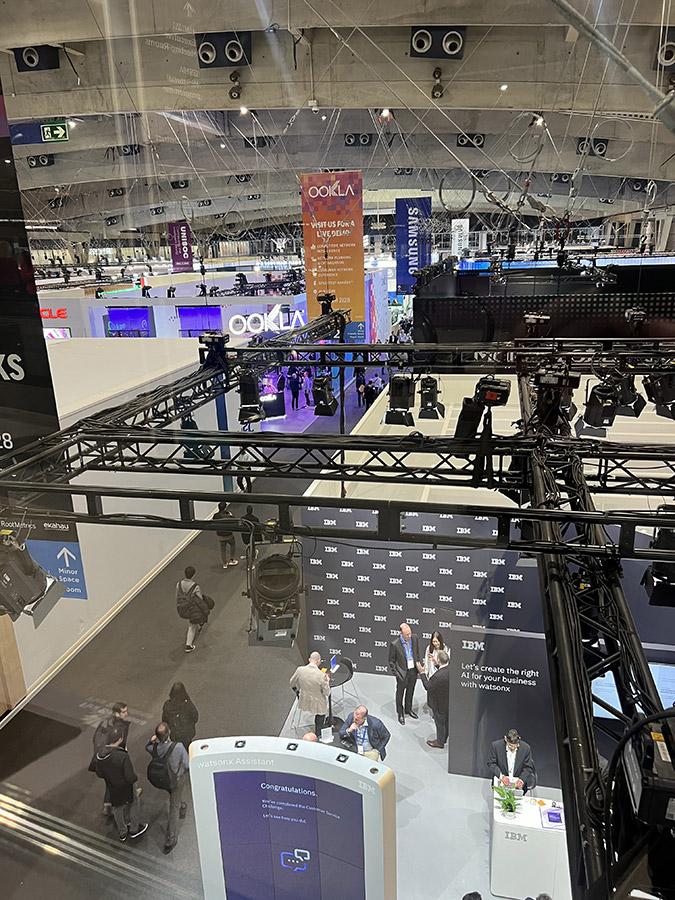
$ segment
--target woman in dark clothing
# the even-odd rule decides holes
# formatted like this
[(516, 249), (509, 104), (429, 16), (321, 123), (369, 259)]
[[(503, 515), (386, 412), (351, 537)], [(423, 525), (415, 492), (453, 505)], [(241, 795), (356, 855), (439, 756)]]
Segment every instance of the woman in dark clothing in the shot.
[(168, 724), (170, 729), (171, 740), (181, 742), (187, 750), (196, 733), (196, 726), (199, 716), (198, 712), (191, 700), (182, 682), (176, 682), (172, 686), (169, 699), (164, 703), (162, 714), (162, 721)]

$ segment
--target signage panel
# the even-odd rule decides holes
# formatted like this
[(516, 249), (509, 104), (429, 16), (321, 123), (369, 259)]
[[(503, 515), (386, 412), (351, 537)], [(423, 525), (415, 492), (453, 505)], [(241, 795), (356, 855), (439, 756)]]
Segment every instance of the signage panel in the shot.
[(69, 140), (68, 127), (67, 122), (63, 121), (58, 122), (44, 123), (40, 125), (41, 142), (46, 143), (65, 142)]
[(411, 273), (431, 264), (431, 241), (429, 227), (431, 216), (431, 197), (418, 197), (414, 198), (397, 198), (396, 203), (396, 237), (397, 293), (410, 294), (417, 278)]
[(190, 228), (187, 221), (168, 222), (168, 231), (173, 270), (174, 273), (193, 271), (193, 259)]

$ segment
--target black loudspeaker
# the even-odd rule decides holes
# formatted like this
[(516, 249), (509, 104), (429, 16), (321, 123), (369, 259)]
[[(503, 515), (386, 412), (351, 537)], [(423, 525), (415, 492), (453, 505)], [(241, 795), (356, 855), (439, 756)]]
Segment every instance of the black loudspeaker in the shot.
[(420, 26), (411, 28), (410, 49), (411, 58), (459, 59), (463, 57), (466, 33), (466, 26), (449, 26)]
[(314, 412), (315, 416), (333, 416), (338, 407), (338, 402), (333, 394), (331, 380), (329, 376), (316, 376), (313, 382), (312, 392), (315, 408)]
[(242, 373), (239, 378), (240, 396), (240, 406), (257, 406), (260, 402), (260, 395), (257, 377), (249, 373)]
[(107, 193), (109, 198), (120, 197), (124, 196), (127, 190), (123, 187), (118, 187), (116, 188), (109, 189)]
[[(593, 139), (590, 143), (590, 147), (588, 150), (588, 155), (602, 158), (607, 155), (609, 141), (605, 139)], [(584, 138), (578, 138), (576, 151), (577, 155), (582, 155), (585, 153), (588, 146), (588, 141)]]
[(18, 71), (21, 72), (52, 70), (60, 68), (59, 48), (48, 45), (39, 45), (22, 48), (13, 49), (13, 51)]
[(671, 71), (675, 70), (675, 28), (667, 28), (663, 38), (658, 44), (652, 67), (653, 71), (661, 68), (666, 71)]
[(455, 439), (472, 439), (476, 437), (485, 407), (480, 403), (471, 398), (464, 398), (461, 411), (457, 421), (454, 436)]
[(32, 155), (27, 157), (27, 161), (29, 168), (37, 168), (46, 167), (54, 165), (54, 154), (40, 154), (38, 155)]
[(189, 187), (189, 181), (185, 179), (170, 182), (171, 189), (178, 190), (185, 189)]
[(456, 136), (456, 143), (458, 147), (466, 147), (483, 148), (485, 141), (485, 135), (480, 133), (461, 133)]
[(117, 225), (119, 222), (119, 217), (115, 216), (110, 216), (105, 219), (105, 225), (109, 227)]
[(252, 61), (251, 36), (250, 30), (240, 32), (224, 32), (202, 33), (195, 34), (199, 68), (217, 68), (250, 65)]
[(555, 173), (551, 175), (551, 182), (557, 182), (565, 184), (569, 183), (570, 179), (570, 175), (566, 173)]

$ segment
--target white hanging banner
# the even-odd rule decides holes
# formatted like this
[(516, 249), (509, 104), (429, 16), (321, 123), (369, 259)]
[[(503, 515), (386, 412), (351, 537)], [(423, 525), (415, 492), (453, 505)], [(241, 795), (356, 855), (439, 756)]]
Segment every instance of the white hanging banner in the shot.
[(453, 256), (462, 257), (462, 250), (469, 247), (469, 228), (470, 222), (468, 218), (463, 219), (456, 219), (452, 220), (451, 228), (452, 244), (451, 252)]

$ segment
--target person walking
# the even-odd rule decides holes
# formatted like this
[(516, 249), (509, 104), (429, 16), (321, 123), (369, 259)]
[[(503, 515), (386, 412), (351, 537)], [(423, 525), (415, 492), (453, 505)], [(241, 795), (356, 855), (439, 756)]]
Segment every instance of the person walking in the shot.
[(115, 726), (107, 735), (106, 743), (96, 754), (95, 771), (97, 776), (104, 779), (111, 798), (112, 810), (117, 827), (120, 841), (126, 841), (127, 837), (137, 838), (147, 830), (149, 824), (140, 822), (140, 804), (136, 787), (137, 777), (127, 751), (122, 746), (125, 736), (124, 729), (120, 726)]
[(302, 385), (305, 397), (307, 407), (313, 406), (312, 399), (313, 377), (312, 373), (312, 369), (308, 367), (303, 371), (303, 381)]
[[(215, 532), (220, 543), (220, 549), (223, 569), (232, 566), (237, 565), (238, 561), (236, 557), (236, 547), (234, 533), (227, 527), (226, 523), (228, 519), (235, 519), (229, 510), (225, 501), (221, 501), (218, 506), (218, 510), (214, 516), (214, 521), (219, 521), (223, 522), (223, 526)], [(229, 562), (228, 559), (228, 550), (229, 552)]]
[(366, 382), (365, 376), (361, 370), (357, 375), (355, 380), (355, 384), (357, 396), (357, 402), (359, 408), (365, 404), (365, 399), (364, 395)]
[(169, 725), (171, 740), (180, 742), (187, 750), (196, 733), (196, 725), (199, 718), (199, 714), (194, 704), (191, 700), (183, 683), (175, 682), (171, 688), (169, 698), (163, 705), (162, 714), (162, 721)]
[(165, 758), (169, 776), (169, 812), (163, 851), (166, 855), (173, 850), (177, 843), (178, 820), (186, 817), (187, 805), (184, 799), (186, 777), (189, 770), (189, 759), (187, 751), (181, 742), (171, 741), (169, 734), (169, 726), (165, 721), (157, 725), (155, 732), (146, 745), (146, 751), (154, 757), (161, 759)]
[(246, 507), (246, 512), (241, 519), (250, 523), (250, 528), (242, 532), (242, 539), (244, 544), (247, 548), (251, 545), (252, 556), (255, 550), (255, 541), (259, 539), (261, 535), (261, 530), (259, 526), (260, 520), (253, 512), (253, 507), (250, 505)]
[[(122, 749), (126, 750), (127, 741), (130, 724), (128, 720), (128, 704), (120, 701), (113, 704), (111, 710), (111, 715), (104, 718), (100, 721), (94, 733), (93, 740), (93, 755), (89, 767), (89, 771), (96, 772), (96, 754), (106, 746), (110, 732), (117, 727), (121, 728), (123, 733)], [(103, 805), (103, 815), (112, 815), (112, 807), (109, 789), (106, 784)]]
[(299, 409), (299, 405), (300, 377), (298, 372), (294, 371), (289, 377), (289, 384), (292, 397), (292, 401), (291, 408), (295, 410)]
[(364, 394), (366, 409), (369, 409), (372, 405), (375, 399), (376, 395), (376, 390), (373, 382), (371, 378), (366, 385), (364, 390)]
[(177, 611), (180, 617), (189, 620), (189, 624), (186, 637), (185, 652), (188, 653), (196, 650), (194, 642), (196, 636), (207, 622), (211, 610), (214, 606), (214, 601), (207, 595), (203, 594), (201, 587), (193, 580), (196, 571), (194, 567), (188, 566), (184, 571), (184, 578), (177, 583), (176, 592)]

